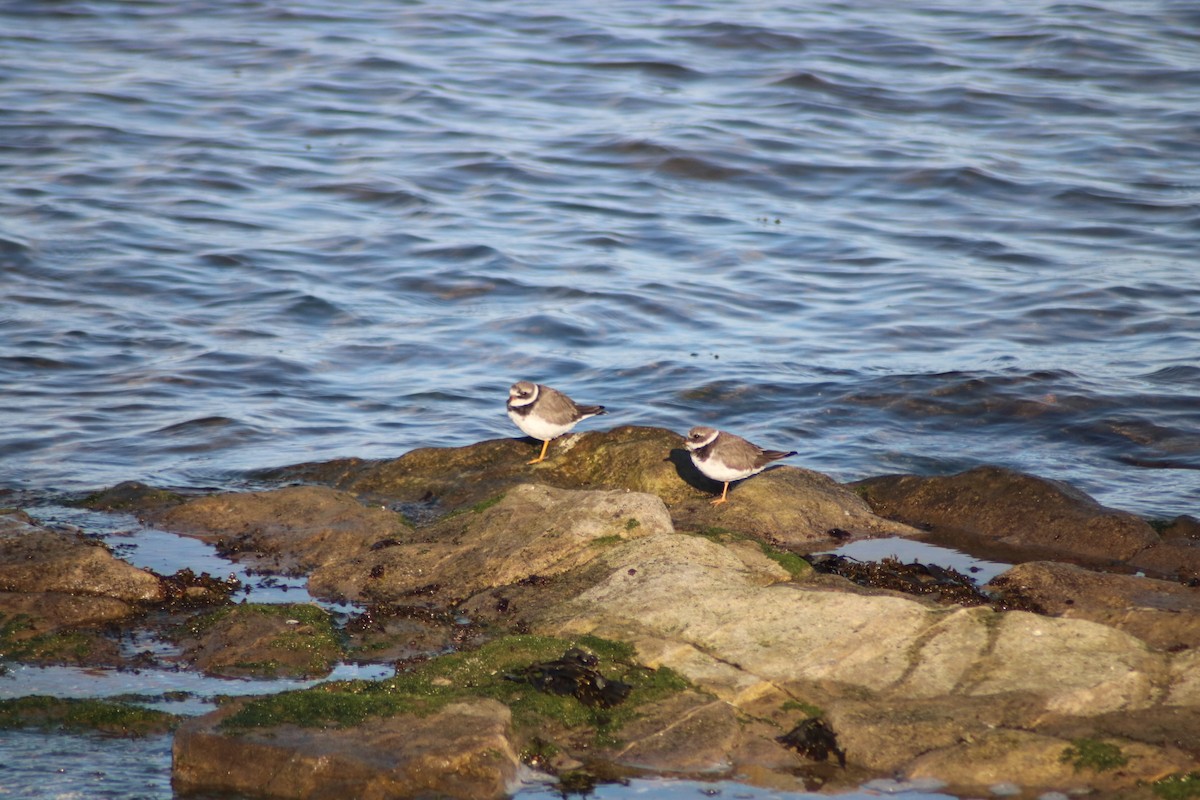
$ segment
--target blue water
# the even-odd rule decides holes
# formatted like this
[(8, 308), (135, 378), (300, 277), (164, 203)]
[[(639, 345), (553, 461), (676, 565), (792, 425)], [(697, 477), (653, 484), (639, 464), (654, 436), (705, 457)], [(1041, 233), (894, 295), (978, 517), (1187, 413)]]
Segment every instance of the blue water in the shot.
[(738, 0), (639, 3), (425, 2), (15, 0), (0, 5), (0, 503), (19, 504), (132, 479), (173, 486), (238, 486), (248, 470), (340, 456), (377, 457), (516, 434), (502, 410), (508, 384), (520, 378), (544, 381), (611, 410), (602, 424), (719, 425), (772, 447), (800, 450), (796, 463), (848, 480), (890, 472), (945, 473), (992, 462), (1071, 482), (1110, 505), (1157, 517), (1200, 511), (1200, 11), (1184, 0), (1002, 3), (997, 0), (788, 4)]

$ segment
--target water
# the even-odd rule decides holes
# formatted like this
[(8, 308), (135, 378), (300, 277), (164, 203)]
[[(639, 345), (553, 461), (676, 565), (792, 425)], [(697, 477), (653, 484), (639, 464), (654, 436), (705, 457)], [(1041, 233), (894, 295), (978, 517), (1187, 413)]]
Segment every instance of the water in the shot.
[(1012, 564), (982, 559), (954, 549), (915, 540), (893, 537), (858, 540), (824, 552), (864, 562), (894, 559), (904, 564), (919, 563), (936, 565), (943, 568), (955, 570), (968, 577), (976, 584), (981, 586), (1010, 568)]
[(341, 456), (382, 457), (516, 434), (502, 410), (507, 386), (519, 377), (545, 381), (611, 410), (600, 424), (719, 425), (773, 447), (801, 450), (795, 462), (847, 480), (890, 472), (947, 473), (990, 462), (1069, 481), (1114, 506), (1157, 517), (1200, 512), (1200, 13), (1183, 0), (1004, 3), (788, 3), (699, 0), (655, 3), (409, 2), (10, 2), (0, 5), (0, 504), (23, 504), (131, 479), (178, 487), (238, 487), (249, 469)]

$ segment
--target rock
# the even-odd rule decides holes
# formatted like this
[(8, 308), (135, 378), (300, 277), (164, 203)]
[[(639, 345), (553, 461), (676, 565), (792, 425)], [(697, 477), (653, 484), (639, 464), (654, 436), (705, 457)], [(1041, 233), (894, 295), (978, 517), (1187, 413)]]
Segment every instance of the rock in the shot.
[(1152, 545), (1140, 551), (1130, 560), (1129, 565), (1153, 575), (1179, 581), (1193, 588), (1200, 586), (1200, 542), (1189, 539), (1177, 538), (1169, 542)]
[(1148, 523), (1132, 514), (1107, 508), (1071, 486), (998, 467), (981, 467), (948, 477), (886, 476), (860, 481), (853, 484), (877, 514), (917, 524), (955, 529), (987, 543), (998, 544), (1037, 556), (1052, 553), (1076, 557), (1106, 564), (1128, 561), (1145, 548), (1158, 543), (1160, 539)]
[(349, 796), (362, 800), (386, 800), (397, 797), (437, 796), (470, 800), (489, 800), (505, 797), (515, 783), (520, 759), (510, 738), (511, 713), (504, 705), (490, 699), (454, 704), (428, 716), (406, 715), (371, 720), (349, 728), (335, 729), (286, 726), (229, 733), (218, 726), (237, 706), (227, 707), (185, 723), (176, 734), (173, 750), (173, 786), (181, 793), (224, 792), (268, 798), (302, 798), (306, 800), (340, 800)]
[(78, 505), (95, 510), (110, 511), (125, 511), (135, 513), (156, 512), (181, 503), (186, 499), (180, 494), (149, 486), (136, 481), (126, 481), (104, 490), (92, 494), (79, 501)]
[(1200, 644), (1200, 592), (1171, 582), (1142, 577), (1094, 572), (1077, 566), (1054, 562), (1029, 562), (1012, 568), (991, 581), (987, 588), (1015, 593), (1038, 604), (1049, 614), (1101, 623), (1137, 637), (1153, 647), (1169, 651), (1184, 649)]
[(617, 491), (575, 491), (530, 484), (517, 485), (496, 502), (407, 533), (386, 546), (333, 560), (313, 571), (308, 587), (319, 596), (375, 601), (395, 601), (421, 590), (422, 596), (461, 599), (485, 590), (513, 584), (535, 576), (542, 579), (575, 569), (598, 556), (604, 549), (627, 539), (670, 532), (672, 528), (666, 508), (658, 498), (647, 494)]
[(0, 659), (30, 664), (94, 666), (121, 665), (125, 663), (116, 642), (102, 633), (97, 627), (127, 619), (140, 614), (140, 610), (130, 603), (112, 598), (54, 593), (14, 593), (0, 592)]
[(847, 594), (786, 583), (762, 588), (751, 581), (744, 566), (718, 545), (696, 537), (656, 536), (630, 542), (603, 555), (610, 577), (533, 622), (536, 629), (559, 635), (589, 633), (634, 642), (647, 663), (672, 667), (724, 699), (738, 704), (771, 688), (796, 683), (838, 684), (901, 697), (950, 693), (997, 696), (1009, 692), (1034, 692), (1043, 697), (1044, 708), (1097, 713), (1111, 708), (1138, 708), (1148, 703), (1153, 682), (1163, 677), (1166, 663), (1135, 638), (1086, 621), (1048, 619), (1023, 612), (998, 614), (982, 607), (941, 613), (915, 601), (894, 597)]
[[(1172, 688), (1165, 702), (1168, 706), (1187, 706), (1200, 708), (1200, 648), (1194, 648), (1176, 656), (1172, 664)], [(1200, 742), (1200, 735), (1191, 741)]]
[(221, 677), (316, 677), (327, 675), (343, 654), (329, 614), (316, 605), (243, 604), (228, 607), (203, 615), (190, 623), (191, 634), (183, 638), (183, 659), (209, 675)]
[(1089, 766), (1089, 760), (1071, 756), (1078, 753), (1079, 744), (1032, 732), (1005, 729), (986, 733), (969, 742), (936, 750), (919, 757), (906, 771), (907, 777), (915, 779), (933, 777), (946, 781), (959, 792), (985, 792), (991, 785), (1016, 780), (1020, 785), (1037, 788), (1052, 787), (1068, 790), (1107, 790), (1132, 788), (1140, 783), (1153, 781), (1173, 772), (1187, 769), (1189, 765), (1157, 748), (1134, 742), (1095, 742), (1114, 749), (1124, 761), (1120, 766)]
[(993, 697), (954, 696), (948, 694), (936, 697), (897, 698), (884, 702), (879, 699), (840, 698), (829, 705), (828, 720), (851, 759), (869, 768), (875, 773), (893, 774), (900, 771), (923, 754), (972, 740), (992, 730), (1031, 728), (1043, 712), (1042, 704), (1036, 694), (1012, 695), (999, 702)]
[(381, 604), (368, 607), (360, 614), (353, 616), (341, 630), (347, 641), (347, 649), (358, 663), (392, 663), (411, 659), (432, 657), (469, 644), (464, 634), (474, 629), (456, 622), (459, 618), (454, 612), (415, 605)]
[(382, 508), (365, 506), (351, 495), (322, 487), (303, 486), (260, 492), (219, 494), (198, 498), (147, 516), (159, 527), (215, 543), (236, 557), (252, 557), (258, 565), (285, 572), (311, 569), (327, 560), (365, 551), (373, 545), (391, 537), (404, 535), (407, 527), (400, 515)]
[(7, 516), (0, 519), (0, 592), (33, 593), (62, 593), (107, 597), (131, 603), (163, 601), (166, 594), (159, 578), (148, 571), (138, 569), (114, 557), (103, 546), (76, 535), (48, 530), (23, 519)]
[(741, 739), (743, 730), (735, 708), (729, 704), (696, 692), (684, 692), (641, 710), (640, 717), (622, 730), (623, 746), (608, 757), (616, 763), (637, 769), (701, 776), (726, 772), (733, 767), (730, 756)]
[(568, 435), (556, 440), (545, 463), (526, 465), (531, 453), (527, 440), (511, 439), (493, 440), (458, 448), (421, 448), (389, 461), (342, 460), (323, 464), (303, 464), (266, 473), (272, 479), (320, 481), (359, 495), (386, 498), (414, 505), (436, 501), (445, 510), (465, 507), (498, 495), (521, 483), (535, 482), (559, 488), (621, 490), (658, 495), (670, 510), (675, 526), (680, 529), (727, 528), (789, 546), (829, 544), (831, 529), (862, 535), (917, 533), (909, 527), (878, 518), (858, 496), (821, 474), (789, 466), (777, 467), (733, 486), (728, 504), (715, 508), (710, 505), (715, 486), (695, 469), (682, 446), (682, 436), (661, 428), (626, 426), (607, 431)]
[(1148, 707), (1167, 675), (1168, 659), (1151, 651), (1138, 639), (1106, 626), (1081, 620), (1056, 619), (1018, 611), (998, 614), (989, 649), (972, 666), (972, 676), (960, 689), (970, 695), (1003, 695), (1010, 692), (1032, 692), (1044, 697), (1046, 711), (1085, 716), (1120, 710), (1134, 710)]
[(140, 609), (127, 602), (113, 598), (84, 596), (57, 592), (40, 592), (18, 593), (0, 592), (0, 621), (22, 619), (26, 624), (12, 626), (11, 635), (21, 639), (54, 632), (66, 628), (100, 625), (125, 619), (140, 613)]
[(1164, 542), (1177, 544), (1200, 543), (1200, 519), (1190, 515), (1182, 515), (1177, 517), (1168, 524), (1163, 527), (1160, 534)]

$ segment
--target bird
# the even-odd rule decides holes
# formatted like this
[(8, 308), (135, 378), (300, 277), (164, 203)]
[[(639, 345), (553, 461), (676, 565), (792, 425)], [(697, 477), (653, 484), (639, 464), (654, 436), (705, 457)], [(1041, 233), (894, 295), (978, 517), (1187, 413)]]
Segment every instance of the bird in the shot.
[(721, 496), (711, 502), (713, 506), (727, 502), (727, 494), (730, 483), (756, 474), (762, 471), (774, 461), (796, 455), (797, 451), (766, 450), (738, 436), (709, 427), (697, 426), (690, 430), (684, 442), (693, 463), (706, 477), (724, 484)]
[(540, 456), (526, 463), (531, 464), (539, 463), (545, 459), (549, 441), (567, 432), (583, 419), (607, 413), (604, 406), (596, 405), (580, 406), (564, 394), (548, 386), (528, 381), (518, 381), (511, 386), (507, 403), (508, 416), (526, 434), (543, 442)]

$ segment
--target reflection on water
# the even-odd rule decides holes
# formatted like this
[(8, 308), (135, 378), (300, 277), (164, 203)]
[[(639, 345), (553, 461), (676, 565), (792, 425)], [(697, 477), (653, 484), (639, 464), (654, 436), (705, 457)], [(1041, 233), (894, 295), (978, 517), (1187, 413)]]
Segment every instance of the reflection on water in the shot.
[(954, 549), (919, 541), (895, 537), (858, 540), (834, 549), (822, 552), (851, 558), (861, 562), (876, 561), (891, 558), (906, 564), (916, 562), (955, 570), (974, 581), (977, 587), (987, 583), (993, 578), (1008, 569), (1013, 565), (977, 558)]

